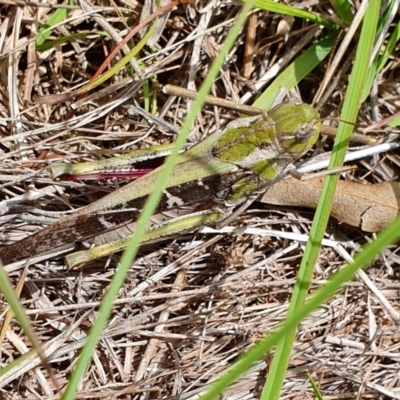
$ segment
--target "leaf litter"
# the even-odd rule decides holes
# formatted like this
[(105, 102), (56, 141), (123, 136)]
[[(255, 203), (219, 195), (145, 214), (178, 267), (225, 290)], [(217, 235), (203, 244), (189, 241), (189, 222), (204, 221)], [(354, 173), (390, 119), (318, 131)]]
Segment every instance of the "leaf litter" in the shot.
[[(34, 47), (39, 27), (45, 25), (57, 4), (2, 5), (1, 78), (0, 161), (1, 246), (12, 243), (125, 184), (120, 179), (84, 182), (52, 181), (48, 167), (55, 162), (91, 161), (148, 146), (171, 142), (176, 134), (158, 120), (179, 128), (191, 102), (165, 95), (158, 89), (167, 83), (197, 90), (239, 9), (228, 3), (207, 10), (179, 5), (156, 26), (151, 47), (143, 47), (137, 61), (83, 98), (64, 96), (87, 83), (115, 44), (97, 31), (104, 31), (118, 43), (144, 14), (144, 6), (136, 2), (111, 3), (105, 7), (86, 1), (69, 8), (68, 17), (52, 27), (48, 41), (85, 33), (40, 52)], [(274, 208), (257, 203), (235, 222), (234, 233), (188, 234), (142, 249), (127, 277), (77, 398), (195, 398), (241, 354), (284, 319), (302, 253), (303, 237), (308, 234), (313, 213), (306, 209), (281, 206)], [(306, 375), (310, 372), (325, 397), (366, 398), (382, 395), (398, 399), (399, 332), (395, 323), (399, 306), (399, 259), (395, 245), (383, 253), (371, 267), (300, 325), (282, 393), (282, 398), (310, 398), (314, 395)], [(65, 385), (118, 262), (119, 254), (92, 263), (80, 271), (67, 271), (61, 256), (29, 264), (21, 299), (61, 386)], [(236, 101), (255, 98), (259, 89), (286, 67), (291, 52), (312, 26), (308, 21), (255, 11), (248, 28), (242, 32), (213, 87), (211, 94)], [(327, 237), (337, 245), (323, 246), (311, 286), (313, 292), (372, 236), (333, 219)], [(0, 377), (0, 395), (7, 399), (59, 398), (35, 356)], [(398, 156), (394, 153), (358, 162), (358, 170), (345, 174), (345, 180), (368, 184), (398, 181)], [(259, 398), (272, 356), (268, 356), (225, 392), (228, 399)], [(394, 58), (382, 75), (373, 107), (382, 119), (396, 107), (398, 84), (394, 78), (398, 67)], [(205, 106), (189, 139), (201, 139), (239, 114), (217, 107)], [(2, 338), (3, 367), (27, 352), (31, 346), (14, 319)], [(337, 115), (349, 69), (337, 70), (335, 88), (322, 108), (322, 115)], [(324, 76), (324, 64), (314, 70), (300, 86), (304, 101), (310, 102)], [(295, 237), (247, 234), (246, 228), (293, 233)], [(15, 286), (23, 266), (6, 268)], [(372, 124), (367, 101), (360, 117), (360, 123)], [(133, 110), (143, 107), (158, 119), (146, 119)], [(42, 102), (43, 96), (62, 94), (52, 103)], [(121, 51), (129, 53), (132, 42)], [(3, 316), (8, 304), (1, 304)], [(326, 149), (332, 143), (324, 138)]]

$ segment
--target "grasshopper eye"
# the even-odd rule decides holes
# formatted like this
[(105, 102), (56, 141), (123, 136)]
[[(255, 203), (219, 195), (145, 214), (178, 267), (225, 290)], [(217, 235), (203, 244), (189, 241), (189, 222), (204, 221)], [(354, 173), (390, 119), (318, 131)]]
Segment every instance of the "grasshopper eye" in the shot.
[(295, 142), (301, 144), (307, 142), (311, 135), (313, 134), (314, 130), (314, 123), (308, 124), (310, 123), (303, 123), (297, 130), (295, 134)]

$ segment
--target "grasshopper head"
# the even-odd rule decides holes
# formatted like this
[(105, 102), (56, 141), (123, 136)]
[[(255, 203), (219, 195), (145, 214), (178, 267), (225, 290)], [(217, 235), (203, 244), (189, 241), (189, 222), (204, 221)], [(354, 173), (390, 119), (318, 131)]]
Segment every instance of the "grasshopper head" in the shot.
[(321, 126), (319, 113), (312, 107), (306, 104), (302, 103), (300, 104), (283, 104), (279, 105), (270, 111), (269, 115), (274, 120), (275, 124), (276, 138), (280, 145), (283, 152), (291, 155), (294, 159), (298, 158), (312, 147), (318, 138)]

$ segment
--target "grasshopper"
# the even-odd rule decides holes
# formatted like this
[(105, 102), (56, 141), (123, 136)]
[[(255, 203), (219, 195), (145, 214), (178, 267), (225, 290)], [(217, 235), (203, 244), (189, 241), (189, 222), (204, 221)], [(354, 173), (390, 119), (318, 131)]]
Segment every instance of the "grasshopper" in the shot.
[[(234, 209), (250, 198), (254, 198), (274, 182), (288, 175), (295, 161), (312, 147), (318, 138), (321, 124), (318, 112), (310, 106), (294, 99), (290, 102), (282, 103), (258, 116), (238, 119), (228, 124), (225, 129), (214, 133), (188, 150), (180, 154), (156, 211), (158, 219), (150, 225), (141, 244), (150, 243), (186, 231), (190, 231), (202, 225), (222, 224), (234, 213)], [(33, 234), (0, 250), (0, 259), (5, 264), (60, 250), (74, 248), (75, 244), (99, 235), (133, 223), (137, 220), (149, 194), (157, 181), (162, 166), (93, 203)], [(70, 254), (65, 258), (69, 268), (75, 268), (89, 261), (123, 249), (127, 246), (130, 238), (123, 238), (91, 249)], [(52, 167), (53, 176), (67, 173), (84, 174), (96, 168), (105, 169), (110, 167), (107, 160), (101, 164), (76, 166), (59, 164)], [(169, 152), (169, 148), (163, 146), (154, 150), (148, 150), (144, 155), (154, 152), (155, 156)], [(121, 164), (127, 164), (126, 160), (122, 159)], [(116, 165), (115, 161), (111, 161), (112, 166)], [(139, 152), (139, 159), (143, 154)]]

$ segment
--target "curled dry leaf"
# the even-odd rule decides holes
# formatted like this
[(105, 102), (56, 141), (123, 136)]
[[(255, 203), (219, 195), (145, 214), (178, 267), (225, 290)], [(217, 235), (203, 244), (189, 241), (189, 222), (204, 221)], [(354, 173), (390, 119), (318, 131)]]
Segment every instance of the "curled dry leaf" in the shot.
[[(376, 232), (381, 230), (394, 221), (399, 212), (400, 196), (400, 185), (396, 182), (385, 182), (370, 185), (344, 181), (339, 181), (333, 202), (331, 215), (340, 221), (350, 225), (358, 227), (367, 232)], [(316, 178), (305, 181), (301, 181), (291, 178), (286, 180), (280, 181), (271, 186), (258, 200), (262, 202), (276, 205), (297, 206), (315, 208), (319, 200), (324, 178)]]

